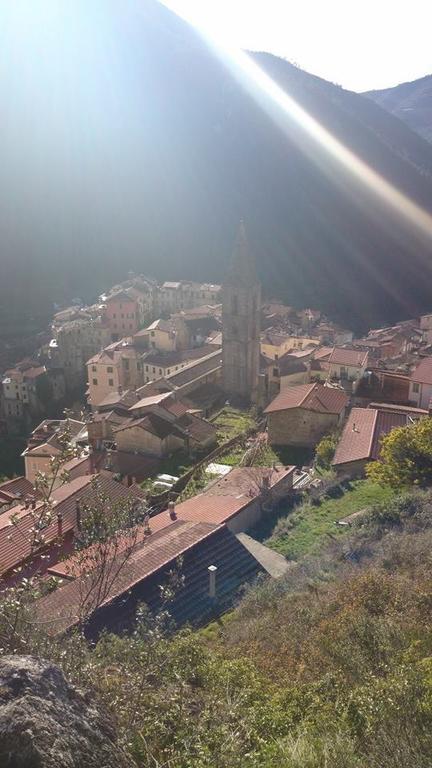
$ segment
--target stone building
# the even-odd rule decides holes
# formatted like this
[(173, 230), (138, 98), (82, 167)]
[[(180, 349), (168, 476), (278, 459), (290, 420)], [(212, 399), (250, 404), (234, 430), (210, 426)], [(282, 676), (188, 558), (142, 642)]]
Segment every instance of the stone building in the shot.
[(85, 382), (87, 360), (105, 347), (111, 340), (111, 329), (99, 318), (93, 319), (82, 319), (69, 321), (60, 326), (56, 332), (57, 344), (57, 357), (58, 363), (64, 370), (67, 389), (71, 390)]
[(223, 389), (229, 397), (245, 402), (257, 402), (258, 396), (260, 349), (260, 325), (261, 291), (257, 277), (253, 260), (249, 251), (244, 224), (241, 222), (231, 265), (223, 289), (222, 315), (223, 337)]
[(285, 445), (305, 447), (314, 447), (324, 435), (329, 433), (343, 422), (346, 409), (348, 405), (348, 397), (341, 389), (316, 383), (312, 383), (287, 388), (281, 391), (265, 410), (268, 422), (268, 438), (270, 443), (276, 445)]

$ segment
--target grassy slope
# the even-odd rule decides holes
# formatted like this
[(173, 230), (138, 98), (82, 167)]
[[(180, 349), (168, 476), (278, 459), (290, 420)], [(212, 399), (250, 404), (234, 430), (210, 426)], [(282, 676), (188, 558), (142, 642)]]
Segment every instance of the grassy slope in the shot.
[(327, 498), (317, 504), (304, 503), (295, 510), (287, 517), (280, 519), (271, 537), (265, 543), (288, 558), (296, 560), (304, 555), (314, 553), (324, 544), (326, 539), (343, 535), (348, 530), (344, 527), (335, 525), (335, 521), (339, 520), (355, 512), (365, 509), (372, 504), (383, 502), (395, 496), (391, 488), (381, 486), (368, 480), (358, 480), (351, 482), (346, 491), (338, 498)]

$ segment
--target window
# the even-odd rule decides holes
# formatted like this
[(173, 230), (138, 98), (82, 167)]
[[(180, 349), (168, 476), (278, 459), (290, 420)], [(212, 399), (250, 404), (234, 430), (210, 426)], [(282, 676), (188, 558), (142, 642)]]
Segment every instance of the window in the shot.
[(145, 367), (146, 373), (147, 371), (148, 373), (149, 367), (147, 364)]
[(162, 370), (163, 369), (159, 368), (159, 375), (162, 375)]
[(108, 385), (111, 387), (115, 386), (114, 385), (114, 381), (113, 379), (109, 379), (108, 381)]
[(151, 331), (151, 336), (154, 337), (155, 335), (155, 331)]
[(156, 368), (154, 367), (153, 366), (152, 371), (155, 375), (156, 371)]
[(92, 384), (95, 386), (99, 385), (98, 384), (98, 380), (95, 378), (92, 379)]
[(170, 371), (169, 367), (167, 370), (167, 374), (169, 375), (171, 371)]
[(275, 354), (275, 358), (273, 359), (278, 360), (278, 354)]
[(418, 394), (420, 389), (420, 387), (419, 383), (413, 383), (413, 393)]
[[(114, 372), (113, 371), (113, 367), (112, 366), (108, 366), (107, 368), (107, 372), (110, 373)], [(93, 368), (93, 370), (96, 370), (96, 368)]]
[(273, 368), (273, 376), (277, 378), (279, 377), (279, 369), (277, 368)]

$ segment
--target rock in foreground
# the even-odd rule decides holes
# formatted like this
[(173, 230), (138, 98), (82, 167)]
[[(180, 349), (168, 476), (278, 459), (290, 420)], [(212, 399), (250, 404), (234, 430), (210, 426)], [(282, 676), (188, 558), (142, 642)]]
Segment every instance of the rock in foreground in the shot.
[(7, 656), (0, 659), (0, 768), (101, 768), (125, 768), (131, 765), (116, 743), (115, 731), (110, 717), (91, 700), (68, 683), (60, 669), (51, 663), (29, 656), (19, 657)]

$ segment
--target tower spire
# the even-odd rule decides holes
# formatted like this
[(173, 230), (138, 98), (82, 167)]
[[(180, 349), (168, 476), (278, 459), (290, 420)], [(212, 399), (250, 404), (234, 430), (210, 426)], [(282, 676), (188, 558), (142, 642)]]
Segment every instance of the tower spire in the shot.
[(222, 306), (222, 321), (223, 331), (222, 360), (223, 386), (226, 393), (244, 403), (257, 402), (259, 385), (260, 317), (260, 286), (257, 279), (255, 265), (249, 249), (244, 222), (240, 221), (230, 269), (223, 287)]
[(248, 285), (256, 284), (257, 279), (255, 263), (250, 250), (247, 238), (246, 229), (243, 218), (241, 219), (239, 225), (232, 258), (231, 267), (229, 271), (229, 279), (239, 281)]

